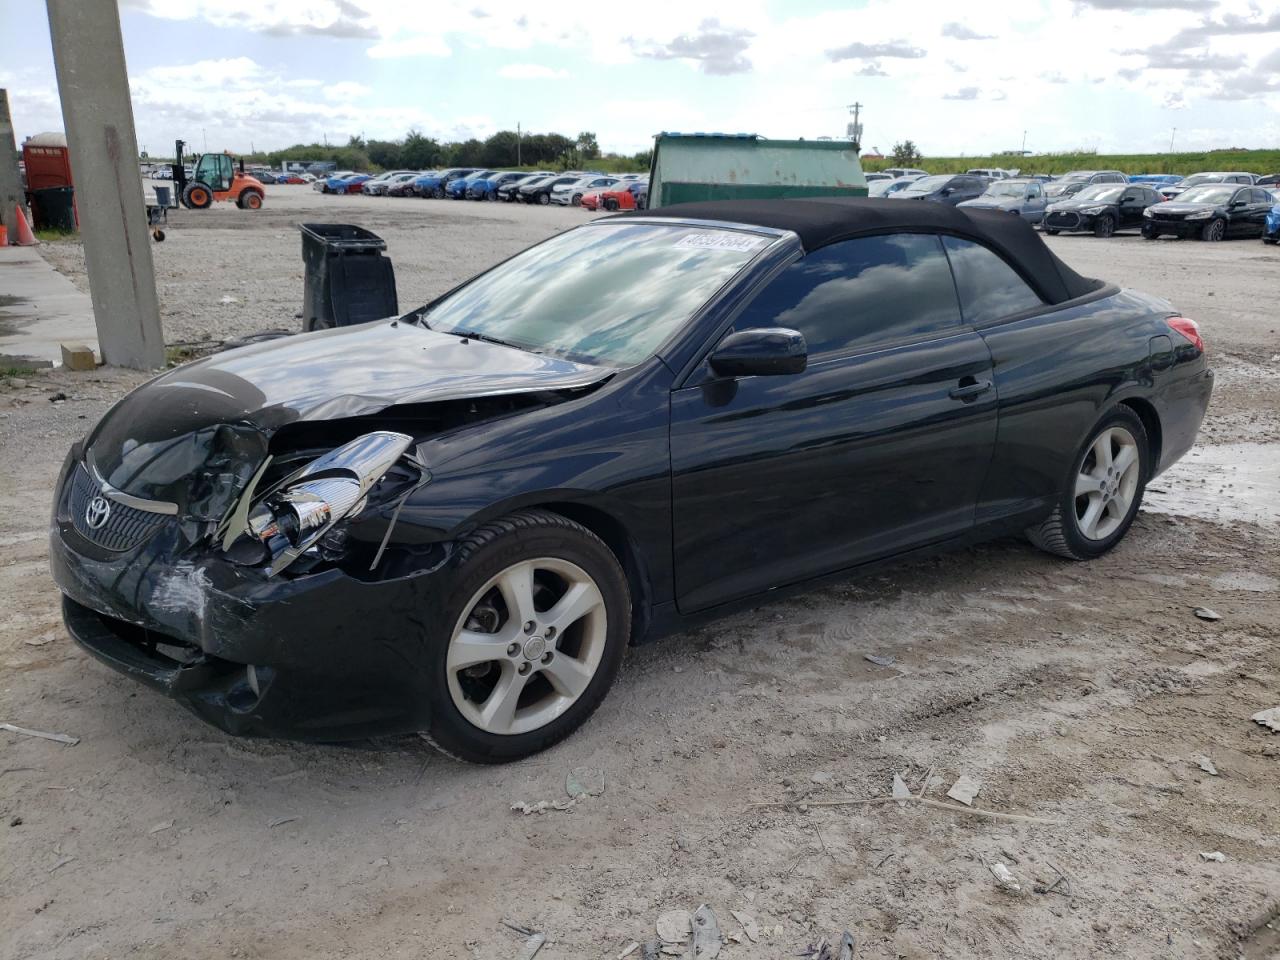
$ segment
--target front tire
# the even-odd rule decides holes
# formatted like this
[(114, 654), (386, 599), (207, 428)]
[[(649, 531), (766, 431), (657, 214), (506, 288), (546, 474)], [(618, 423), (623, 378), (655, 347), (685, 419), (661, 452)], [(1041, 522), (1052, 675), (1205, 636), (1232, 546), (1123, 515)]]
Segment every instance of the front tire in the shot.
[(1044, 231), (1047, 235), (1054, 236), (1059, 235), (1060, 230), (1055, 228), (1045, 227)]
[(1140, 418), (1128, 408), (1121, 406), (1108, 413), (1095, 427), (1072, 462), (1073, 467), (1052, 513), (1038, 525), (1027, 529), (1027, 536), (1034, 545), (1048, 552), (1073, 560), (1087, 560), (1102, 556), (1119, 542), (1128, 530), (1140, 506), (1150, 472), (1148, 435)]
[(1094, 228), (1094, 235), (1098, 238), (1109, 238), (1115, 233), (1115, 222), (1114, 218), (1107, 214), (1103, 214), (1095, 221)]
[(541, 205), (549, 205), (551, 201), (550, 195), (547, 193), (542, 193), (538, 195), (538, 203)]
[(1201, 239), (1210, 242), (1217, 242), (1224, 239), (1226, 231), (1226, 224), (1224, 220), (1220, 218), (1216, 218), (1203, 228), (1201, 234)]
[(207, 209), (213, 204), (213, 190), (202, 182), (189, 183), (183, 192), (182, 201), (189, 209)]
[(586, 528), (558, 514), (532, 508), (486, 523), (459, 543), (457, 575), (440, 632), (427, 643), (434, 661), (430, 669), (431, 727), (423, 735), (444, 752), (469, 762), (494, 763), (512, 761), (548, 748), (580, 727), (602, 702), (617, 675), (630, 637), (630, 594), (623, 570), (609, 548)]

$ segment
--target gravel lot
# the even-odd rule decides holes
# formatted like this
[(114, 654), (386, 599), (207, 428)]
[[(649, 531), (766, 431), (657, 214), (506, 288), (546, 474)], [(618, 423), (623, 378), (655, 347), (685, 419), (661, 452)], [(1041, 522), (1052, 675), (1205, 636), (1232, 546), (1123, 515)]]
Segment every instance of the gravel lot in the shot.
[[(452, 763), (410, 737), (336, 747), (233, 740), (87, 658), (62, 631), (44, 545), (51, 487), (67, 446), (143, 375), (120, 371), (36, 376), (0, 392), (0, 721), (82, 737), (75, 747), (0, 732), (0, 957), (515, 958), (524, 939), (501, 920), (547, 932), (542, 958), (617, 957), (631, 941), (651, 938), (658, 913), (709, 903), (726, 933), (742, 934), (734, 910), (758, 922), (761, 942), (729, 943), (721, 957), (784, 957), (852, 930), (862, 958), (1280, 957), (1280, 910), (1280, 739), (1248, 718), (1280, 703), (1280, 351), (1275, 303), (1280, 252), (1256, 243), (1145, 242), (1136, 236), (1054, 238), (1051, 245), (1078, 270), (1164, 295), (1202, 324), (1219, 380), (1198, 450), (1154, 484), (1149, 503), (1121, 548), (1094, 564), (1062, 563), (1014, 539), (890, 569), (760, 608), (632, 653), (617, 686), (591, 723), (559, 747), (520, 764), (486, 769)], [(576, 209), (315, 195), (309, 188), (273, 187), (258, 214), (229, 207), (173, 215), (167, 241), (155, 247), (168, 340), (211, 341), (296, 323), (302, 284), (298, 220), (358, 221), (388, 240), (405, 308), (589, 214)], [(916, 803), (820, 806), (818, 800), (886, 798), (894, 773), (938, 800), (962, 773), (982, 782), (974, 807), (1052, 822), (1022, 822), (956, 814)], [(578, 766), (606, 771), (606, 791), (565, 811), (521, 816), (512, 802), (564, 799), (566, 774)], [(83, 257), (76, 243), (42, 247), (42, 253), (83, 285)], [(1004, 862), (1024, 886), (1020, 896), (999, 890), (987, 865)], [(749, 807), (749, 803), (805, 799), (806, 807)], [(1222, 615), (1212, 623), (1192, 615), (1202, 605)], [(892, 667), (866, 661), (866, 653), (896, 658)]]

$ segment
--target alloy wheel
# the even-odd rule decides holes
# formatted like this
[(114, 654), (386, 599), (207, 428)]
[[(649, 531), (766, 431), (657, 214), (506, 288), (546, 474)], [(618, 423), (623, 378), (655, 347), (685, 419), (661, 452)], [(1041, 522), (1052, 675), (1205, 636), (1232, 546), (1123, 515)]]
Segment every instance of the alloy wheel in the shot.
[(1225, 234), (1225, 223), (1220, 219), (1216, 219), (1208, 228), (1206, 232), (1205, 239), (1211, 241), (1221, 241)]
[(1105, 540), (1123, 524), (1133, 503), (1139, 484), (1141, 467), (1138, 443), (1132, 434), (1122, 426), (1112, 426), (1099, 433), (1082, 459), (1075, 485), (1075, 515), (1077, 527), (1081, 535), (1091, 540)]
[(446, 657), (447, 684), (454, 705), (471, 725), (494, 735), (516, 735), (540, 729), (556, 719), (581, 697), (595, 676), (605, 651), (608, 623), (602, 591), (580, 566), (559, 558), (546, 557), (516, 562), (490, 579), (470, 599), (452, 633)]

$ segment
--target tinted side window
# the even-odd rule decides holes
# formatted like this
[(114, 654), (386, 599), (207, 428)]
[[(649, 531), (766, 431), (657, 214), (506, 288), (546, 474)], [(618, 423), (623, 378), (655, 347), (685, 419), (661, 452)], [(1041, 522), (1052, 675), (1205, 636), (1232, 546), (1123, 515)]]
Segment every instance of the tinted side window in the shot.
[(775, 326), (794, 328), (804, 335), (811, 358), (829, 358), (878, 343), (886, 343), (929, 333), (943, 333), (960, 326), (960, 316), (954, 282), (938, 235), (897, 234), (845, 240), (816, 250), (782, 271), (745, 309), (735, 323), (735, 329)]
[(1255, 188), (1252, 192), (1253, 194), (1254, 202), (1261, 203), (1266, 203), (1271, 202), (1271, 195), (1267, 190)]
[(969, 241), (947, 236), (943, 240), (954, 271), (965, 323), (979, 324), (995, 320), (1042, 305), (1043, 301), (1001, 257), (985, 247)]

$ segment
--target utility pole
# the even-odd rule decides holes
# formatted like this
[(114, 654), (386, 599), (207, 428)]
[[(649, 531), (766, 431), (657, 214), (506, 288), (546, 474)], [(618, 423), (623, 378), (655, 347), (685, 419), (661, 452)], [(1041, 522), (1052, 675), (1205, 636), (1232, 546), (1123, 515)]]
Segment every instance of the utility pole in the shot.
[(517, 162), (516, 166), (518, 167), (522, 166), (521, 158), (522, 134), (520, 121), (517, 122)]
[(854, 144), (854, 150), (861, 150), (862, 128), (859, 118), (861, 109), (863, 105), (858, 102), (846, 106), (853, 118), (852, 122), (847, 127), (847, 136)]
[(1026, 154), (1026, 144), (1027, 132), (1024, 128), (1022, 139), (1021, 154), (1024, 155)]
[(1169, 152), (1172, 153), (1174, 148), (1174, 140), (1176, 136), (1176, 131), (1177, 129), (1175, 125), (1172, 130), (1169, 148)]
[(137, 161), (138, 151), (117, 3), (84, 3), (79, 0), (46, 0), (57, 80), (72, 167), (95, 322), (103, 358), (108, 364), (145, 369), (161, 368), (165, 355), (142, 187)]
[(7, 228), (11, 238), (16, 239), (16, 225), (15, 207), (19, 204), (26, 205), (18, 164), (19, 157), (10, 115), (7, 91), (0, 88), (0, 224)]

